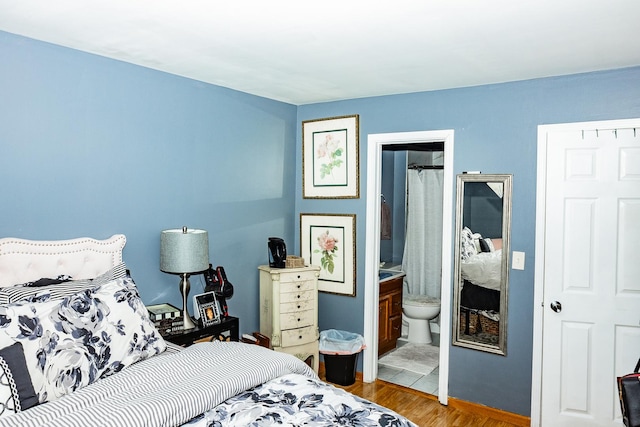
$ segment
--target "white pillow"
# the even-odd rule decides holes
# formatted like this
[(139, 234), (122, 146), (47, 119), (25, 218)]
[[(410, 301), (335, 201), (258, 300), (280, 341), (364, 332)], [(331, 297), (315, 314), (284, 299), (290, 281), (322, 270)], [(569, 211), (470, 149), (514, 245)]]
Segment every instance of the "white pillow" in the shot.
[(139, 297), (137, 289), (130, 278), (118, 278), (106, 284), (59, 299), (32, 302), (24, 301), (0, 307), (0, 348), (19, 342), (23, 345), (25, 358), (34, 389), (38, 396), (40, 403), (53, 400), (114, 373), (136, 362), (162, 352), (166, 349), (166, 343), (150, 320), (146, 309)]

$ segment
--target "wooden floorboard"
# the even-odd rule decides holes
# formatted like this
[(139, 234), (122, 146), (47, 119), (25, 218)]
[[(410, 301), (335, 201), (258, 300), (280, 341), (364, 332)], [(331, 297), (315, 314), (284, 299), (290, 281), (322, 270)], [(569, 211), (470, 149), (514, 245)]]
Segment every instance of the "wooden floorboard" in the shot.
[[(447, 406), (440, 404), (437, 397), (418, 391), (380, 380), (370, 383), (363, 383), (359, 374), (354, 384), (349, 386), (334, 385), (361, 397), (386, 407), (404, 416), (419, 426), (424, 427), (468, 427), (472, 426), (485, 427), (518, 427), (529, 426), (530, 422), (528, 417), (517, 415), (471, 403), (450, 398)], [(324, 379), (322, 368), (319, 376)]]

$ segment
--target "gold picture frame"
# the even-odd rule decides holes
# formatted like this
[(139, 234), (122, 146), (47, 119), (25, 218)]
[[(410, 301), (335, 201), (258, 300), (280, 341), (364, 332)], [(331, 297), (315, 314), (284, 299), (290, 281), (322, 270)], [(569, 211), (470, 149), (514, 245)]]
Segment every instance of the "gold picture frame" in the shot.
[(318, 281), (318, 291), (350, 296), (356, 296), (356, 267), (355, 236), (356, 214), (316, 214), (300, 213), (301, 255), (311, 265), (321, 266)]
[(303, 145), (302, 149), (303, 199), (338, 199), (359, 198), (359, 114), (320, 119), (302, 121), (302, 133)]

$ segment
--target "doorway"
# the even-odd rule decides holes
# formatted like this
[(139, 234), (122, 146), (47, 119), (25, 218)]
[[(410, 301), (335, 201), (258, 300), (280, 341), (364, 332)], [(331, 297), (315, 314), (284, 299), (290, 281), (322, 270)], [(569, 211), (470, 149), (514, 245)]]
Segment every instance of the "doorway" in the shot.
[(364, 336), (367, 347), (363, 353), (363, 378), (365, 382), (372, 382), (377, 378), (378, 344), (378, 297), (379, 293), (378, 270), (380, 255), (380, 207), (382, 150), (385, 145), (407, 144), (408, 148), (412, 144), (424, 144), (435, 143), (444, 144), (444, 171), (443, 222), (441, 297), (440, 348), (438, 397), (441, 404), (447, 404), (448, 388), (448, 378), (449, 340), (451, 324), (451, 283), (453, 242), (452, 233), (454, 179), (453, 166), (454, 130), (442, 130), (368, 135), (367, 150), (367, 201), (366, 224), (365, 273)]
[(636, 246), (639, 237), (640, 204), (640, 119), (538, 126), (538, 184), (537, 188), (535, 294), (531, 425), (584, 426), (617, 426), (622, 425), (615, 381), (616, 377), (632, 371), (640, 351), (640, 316), (637, 308), (640, 301)]
[[(439, 376), (440, 308), (442, 263), (442, 209), (444, 160), (443, 143), (433, 143), (420, 144), (383, 144), (380, 251), (380, 267), (385, 277), (391, 271), (399, 270), (406, 275), (399, 280), (401, 287), (401, 297), (389, 297), (389, 290), (399, 286), (380, 282), (379, 344), (378, 379), (434, 395), (438, 394)], [(437, 308), (429, 308), (429, 327), (426, 331), (424, 325), (411, 325), (405, 317), (404, 304), (401, 313), (394, 306), (412, 295), (420, 299), (437, 299)]]

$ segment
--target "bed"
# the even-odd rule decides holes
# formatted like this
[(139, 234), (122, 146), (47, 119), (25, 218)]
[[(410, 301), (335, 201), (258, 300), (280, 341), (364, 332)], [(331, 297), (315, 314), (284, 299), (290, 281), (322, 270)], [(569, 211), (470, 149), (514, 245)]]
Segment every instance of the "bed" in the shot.
[(412, 422), (389, 410), (321, 381), (310, 367), (295, 357), (259, 346), (236, 342), (212, 342), (195, 344), (185, 349), (166, 343), (151, 321), (121, 255), (127, 239), (123, 234), (103, 240), (86, 238), (57, 241), (33, 241), (10, 238), (0, 240), (0, 426), (191, 426), (335, 425), (390, 426), (416, 426)]
[[(461, 235), (461, 264), (462, 287), (460, 297), (460, 304), (462, 311), (466, 314), (465, 325), (465, 334), (469, 334), (470, 327), (469, 323), (470, 313), (474, 313), (479, 316), (483, 316), (493, 321), (499, 322), (500, 300), (502, 269), (502, 259), (501, 238), (485, 238), (481, 235), (472, 231), (466, 226)], [(482, 332), (481, 322), (478, 322), (477, 332)]]

